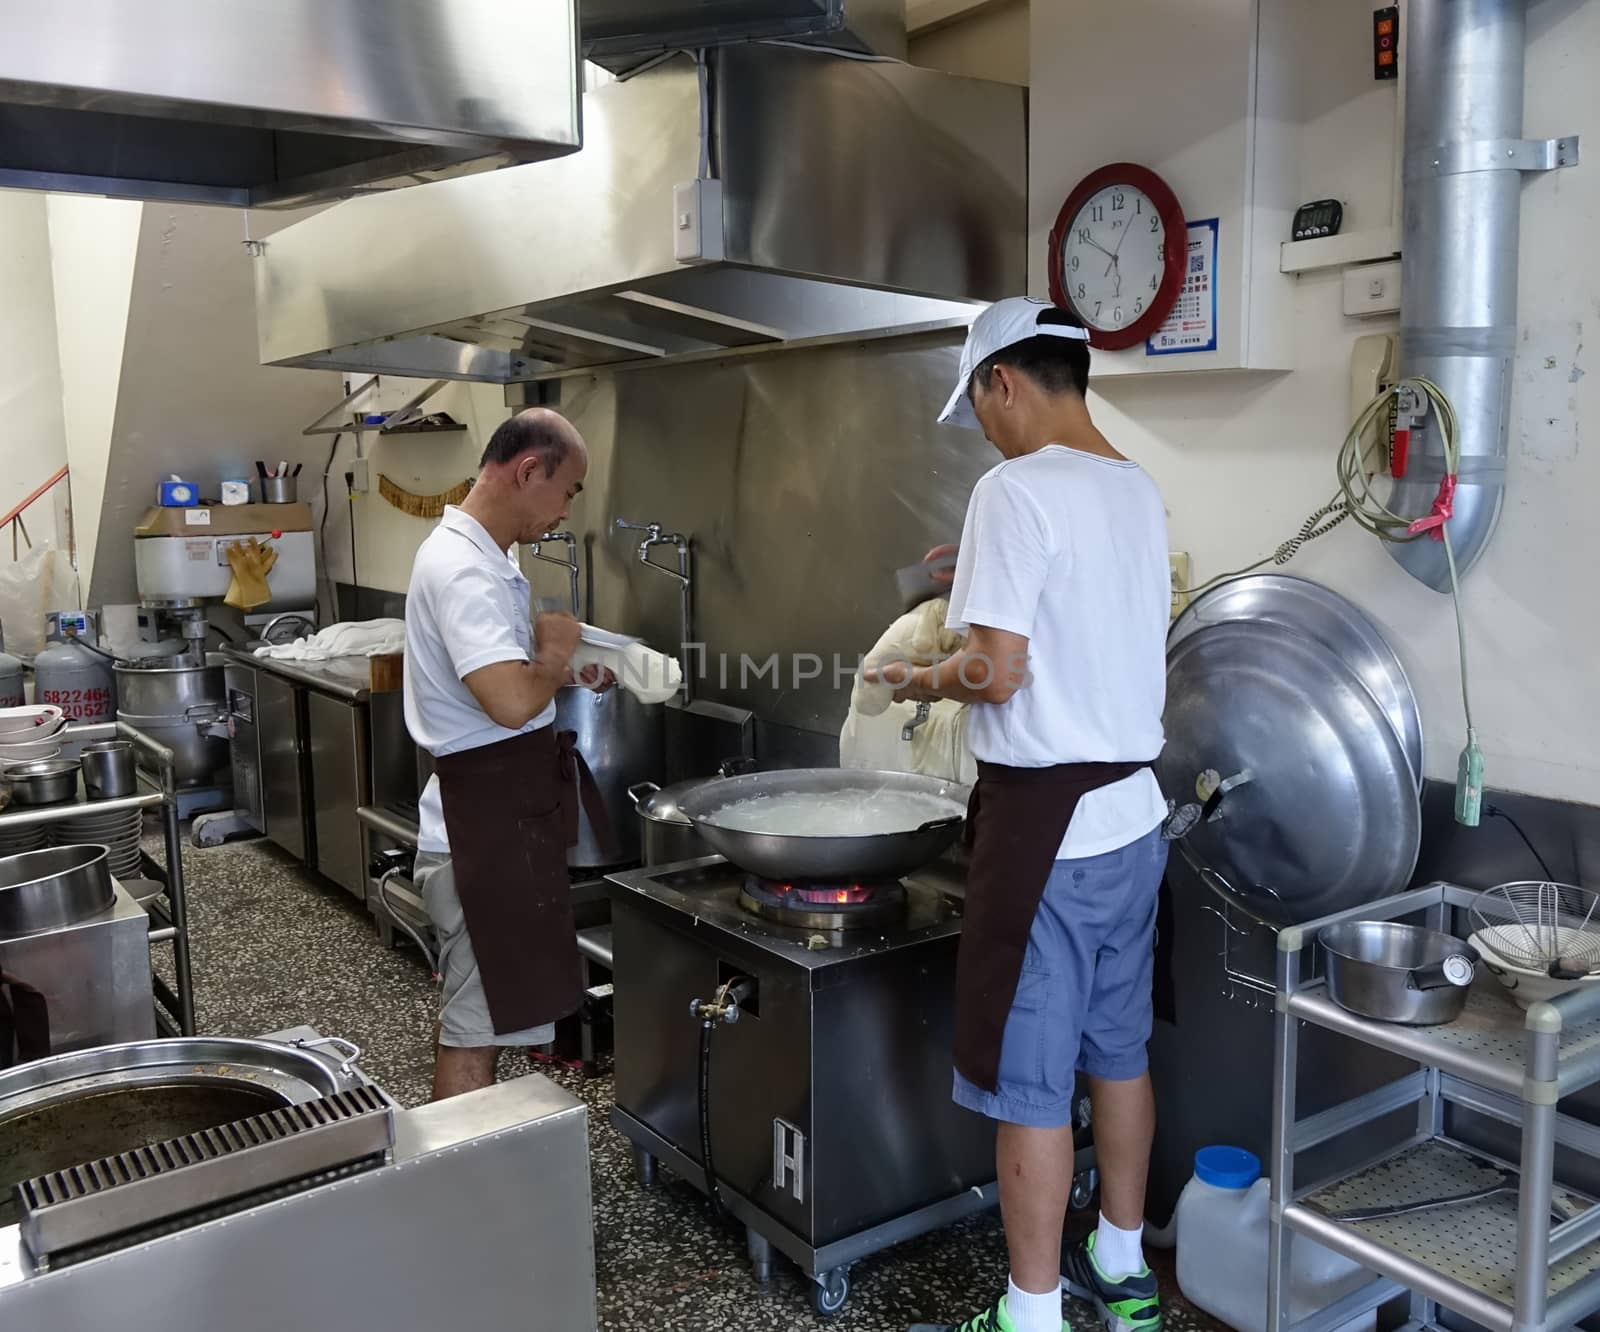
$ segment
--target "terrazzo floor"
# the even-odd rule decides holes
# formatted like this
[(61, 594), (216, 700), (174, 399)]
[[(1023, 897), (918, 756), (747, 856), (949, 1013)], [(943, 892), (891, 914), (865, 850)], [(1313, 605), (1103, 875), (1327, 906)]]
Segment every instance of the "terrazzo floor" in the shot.
[[(851, 1296), (839, 1316), (825, 1324), (810, 1311), (807, 1287), (795, 1269), (779, 1259), (772, 1281), (763, 1288), (750, 1277), (741, 1229), (716, 1223), (698, 1191), (662, 1172), (660, 1185), (648, 1191), (637, 1186), (627, 1142), (609, 1126), (611, 1081), (561, 1070), (549, 1074), (589, 1104), (598, 1300), (602, 1332), (666, 1329), (680, 1332), (793, 1332), (830, 1326), (842, 1332), (899, 1332), (918, 1320), (964, 1318), (998, 1293), (1007, 1269), (998, 1216), (987, 1214), (865, 1259), (851, 1271)], [(410, 946), (390, 952), (381, 945), (366, 909), (342, 890), (308, 874), (264, 839), (199, 850), (186, 842), (184, 854), (198, 1028), (201, 1033), (249, 1035), (305, 1024), (358, 1043), (363, 1070), (405, 1106), (427, 1100), (435, 993), (425, 965)], [(1152, 1255), (1162, 1276), (1167, 1325), (1177, 1332), (1210, 1332), (1218, 1326), (1178, 1299), (1168, 1255)], [(1089, 1307), (1069, 1301), (1068, 1314), (1077, 1332), (1092, 1332), (1098, 1322)], [(526, 1071), (523, 1055), (503, 1056), (502, 1077)]]

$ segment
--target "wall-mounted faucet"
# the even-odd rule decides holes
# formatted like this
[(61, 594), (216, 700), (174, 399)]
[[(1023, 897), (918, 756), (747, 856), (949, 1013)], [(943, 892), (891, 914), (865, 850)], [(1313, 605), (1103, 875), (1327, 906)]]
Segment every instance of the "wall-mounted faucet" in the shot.
[[(680, 594), (680, 630), (681, 640), (679, 656), (682, 673), (682, 697), (686, 704), (692, 697), (689, 646), (692, 639), (692, 544), (690, 538), (676, 533), (664, 533), (660, 523), (636, 523), (616, 518), (614, 525), (616, 530), (639, 531), (646, 534), (637, 547), (638, 562), (678, 582)], [(677, 556), (677, 569), (652, 559), (651, 552), (655, 546), (673, 546)]]
[[(567, 569), (570, 591), (571, 611), (574, 617), (581, 618), (579, 585), (580, 571), (577, 549), (577, 538), (569, 531), (550, 531), (526, 547), (532, 558)], [(567, 546), (566, 558), (559, 558), (542, 553), (542, 543), (558, 542)]]

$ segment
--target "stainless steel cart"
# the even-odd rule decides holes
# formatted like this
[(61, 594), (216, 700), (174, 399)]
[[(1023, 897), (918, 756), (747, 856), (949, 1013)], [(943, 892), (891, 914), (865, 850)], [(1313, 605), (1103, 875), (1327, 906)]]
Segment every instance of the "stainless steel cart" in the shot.
[(8, 808), (0, 812), (0, 831), (62, 822), (89, 813), (112, 813), (125, 810), (161, 807), (164, 833), (162, 860), (141, 849), (141, 868), (144, 876), (162, 885), (162, 894), (143, 902), (153, 921), (151, 944), (169, 942), (173, 945), (172, 986), (159, 975), (153, 977), (156, 1026), (163, 1035), (195, 1035), (194, 1007), (174, 751), (122, 721), (70, 726), (59, 733), (64, 757), (75, 758), (82, 743), (119, 738), (132, 742), (155, 770), (152, 778), (141, 763), (137, 795), (87, 802), (81, 799), (50, 806)]
[[(1281, 932), (1278, 941), (1268, 1313), (1268, 1332), (1326, 1332), (1410, 1291), (1412, 1327), (1434, 1327), (1441, 1307), (1497, 1332), (1535, 1332), (1572, 1325), (1600, 1308), (1600, 1208), (1593, 1198), (1556, 1182), (1558, 1147), (1569, 1165), (1578, 1157), (1600, 1160), (1600, 1129), (1558, 1111), (1562, 1099), (1600, 1080), (1600, 984), (1521, 1011), (1486, 977), (1480, 978), (1460, 1019), (1442, 1026), (1412, 1027), (1365, 1019), (1334, 1005), (1310, 955), (1320, 930), (1341, 920), (1416, 920), (1447, 931), (1476, 894), (1455, 885), (1437, 883)], [(1377, 1089), (1304, 1119), (1296, 1115), (1300, 1024), (1310, 1023), (1400, 1057), (1418, 1067)], [(1327, 1309), (1290, 1325), (1287, 1294), (1291, 1240), (1306, 1236), (1374, 1272), (1373, 1281)], [(1363, 1164), (1305, 1186), (1295, 1178), (1298, 1155), (1359, 1134), (1375, 1150), (1383, 1128), (1413, 1106), (1410, 1132), (1394, 1133)], [(1513, 1162), (1462, 1138), (1460, 1127), (1474, 1118), (1520, 1130), (1520, 1159)], [(1476, 1200), (1425, 1206), (1468, 1195)]]

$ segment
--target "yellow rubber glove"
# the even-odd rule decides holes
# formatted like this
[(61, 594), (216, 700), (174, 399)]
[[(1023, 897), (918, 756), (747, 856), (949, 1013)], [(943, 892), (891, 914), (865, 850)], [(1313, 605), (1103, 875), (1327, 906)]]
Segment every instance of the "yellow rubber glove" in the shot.
[(276, 547), (262, 545), (256, 538), (252, 537), (246, 542), (236, 542), (227, 548), (227, 556), (233, 576), (227, 593), (224, 599), (226, 604), (248, 612), (269, 602), (271, 598), (267, 577), (277, 560)]

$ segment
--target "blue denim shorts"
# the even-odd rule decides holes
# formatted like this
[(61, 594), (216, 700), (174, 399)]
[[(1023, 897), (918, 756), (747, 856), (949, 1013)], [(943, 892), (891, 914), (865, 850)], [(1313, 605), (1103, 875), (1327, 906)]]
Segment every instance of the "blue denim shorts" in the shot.
[(953, 1095), (958, 1104), (999, 1121), (1035, 1127), (1062, 1127), (1071, 1122), (1075, 1075), (1080, 1070), (1095, 1078), (1120, 1081), (1138, 1077), (1148, 1069), (1147, 1045), (1152, 1029), (1152, 981), (1157, 900), (1168, 851), (1159, 827), (1119, 849), (1090, 858), (1056, 860), (1033, 922), (1021, 973), (1003, 1038), (996, 1091), (987, 1092), (956, 1073)]

